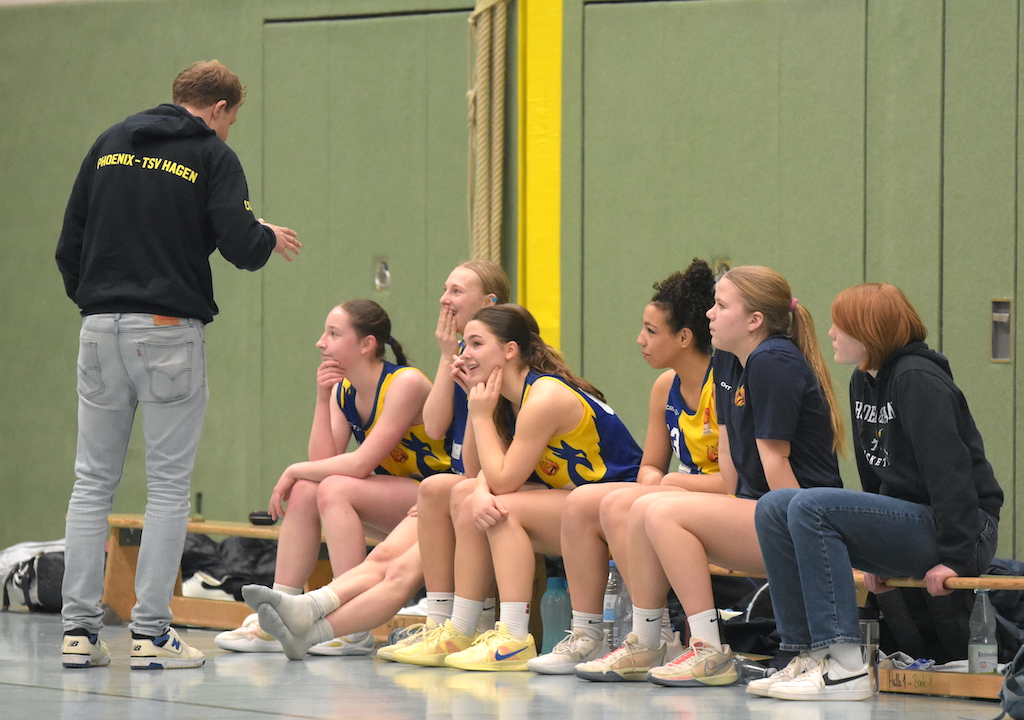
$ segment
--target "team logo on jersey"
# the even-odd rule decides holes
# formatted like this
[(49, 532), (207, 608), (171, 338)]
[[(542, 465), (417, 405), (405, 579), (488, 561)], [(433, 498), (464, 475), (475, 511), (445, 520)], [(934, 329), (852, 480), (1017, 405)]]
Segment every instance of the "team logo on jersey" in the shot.
[(707, 457), (709, 461), (713, 463), (717, 463), (719, 459), (718, 447), (717, 444), (715, 445), (708, 446), (707, 451)]
[(563, 440), (560, 447), (556, 448), (552, 446), (547, 446), (557, 458), (567, 461), (568, 465), (567, 470), (570, 478), (576, 486), (582, 484), (588, 481), (578, 471), (577, 467), (584, 467), (592, 471), (594, 469), (585, 452), (569, 445)]
[(393, 460), (398, 463), (403, 464), (407, 462), (409, 458), (409, 455), (403, 451), (401, 447), (397, 447), (392, 450), (390, 455)]
[(557, 474), (560, 468), (558, 464), (546, 458), (544, 458), (540, 463), (540, 469), (542, 473), (549, 477), (551, 477)]
[(745, 406), (745, 386), (740, 386), (737, 390), (735, 396), (734, 401), (735, 407), (741, 407)]
[[(417, 436), (414, 432), (410, 432), (408, 437), (402, 440), (400, 446), (412, 451), (416, 457), (417, 470), (419, 471), (421, 477), (426, 477), (436, 472), (440, 469), (444, 468), (445, 464), (437, 455), (429, 444)], [(434, 459), (434, 463), (428, 463), (429, 458)]]
[(708, 436), (714, 434), (715, 431), (711, 428), (711, 411), (710, 407), (705, 407), (703, 414), (703, 428), (702, 432), (703, 436)]

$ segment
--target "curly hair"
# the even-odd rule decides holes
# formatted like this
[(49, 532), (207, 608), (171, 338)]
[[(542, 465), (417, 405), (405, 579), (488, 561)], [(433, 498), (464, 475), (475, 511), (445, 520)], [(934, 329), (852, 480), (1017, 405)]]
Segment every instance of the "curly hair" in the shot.
[(711, 269), (705, 261), (695, 258), (685, 272), (674, 272), (666, 279), (653, 285), (655, 293), (650, 302), (664, 312), (669, 326), (675, 334), (686, 327), (692, 331), (696, 348), (705, 354), (710, 355), (712, 350), (709, 322), (706, 313), (714, 303), (715, 281)]

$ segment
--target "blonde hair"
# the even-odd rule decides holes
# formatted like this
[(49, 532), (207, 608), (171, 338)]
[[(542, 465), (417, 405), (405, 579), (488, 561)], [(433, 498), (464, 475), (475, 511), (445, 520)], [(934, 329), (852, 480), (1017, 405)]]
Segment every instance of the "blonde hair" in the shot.
[(832, 321), (838, 329), (862, 343), (867, 351), (867, 356), (859, 368), (863, 370), (878, 370), (891, 353), (911, 342), (924, 340), (927, 335), (926, 327), (918, 314), (902, 291), (895, 286), (883, 283), (864, 283), (844, 290), (833, 301), (831, 311)]
[(817, 341), (813, 320), (809, 311), (793, 297), (788, 282), (775, 270), (760, 266), (739, 266), (728, 271), (722, 279), (728, 279), (742, 296), (745, 307), (751, 312), (760, 312), (764, 318), (764, 326), (768, 334), (783, 334), (790, 338), (811, 365), (823, 392), (828, 406), (833, 435), (832, 449), (840, 454), (845, 453), (845, 435), (843, 418), (835, 394), (832, 379)]
[(501, 304), (508, 303), (511, 298), (511, 291), (509, 278), (501, 266), (489, 260), (471, 260), (458, 265), (472, 271), (479, 277), (485, 295), (492, 294), (497, 298), (496, 303)]

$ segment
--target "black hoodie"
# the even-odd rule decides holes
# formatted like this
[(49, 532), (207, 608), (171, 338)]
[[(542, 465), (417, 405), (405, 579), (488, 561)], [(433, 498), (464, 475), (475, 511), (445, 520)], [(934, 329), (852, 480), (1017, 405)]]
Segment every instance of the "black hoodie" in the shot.
[(277, 242), (273, 230), (257, 222), (249, 204), (246, 180), (238, 157), (204, 122), (178, 105), (164, 104), (128, 118), (102, 133), (84, 160), (69, 199), (55, 256), (69, 297), (80, 307), (83, 315), (123, 312), (147, 313), (199, 319), (209, 324), (218, 310), (214, 298), (209, 256), (216, 250), (240, 269), (257, 270), (267, 262)]
[(984, 452), (983, 442), (962, 392), (954, 383), (947, 359), (921, 342), (911, 343), (889, 355), (875, 377), (857, 369), (851, 378), (850, 391), (856, 457), (863, 489), (931, 507), (937, 524), (939, 553), (942, 562), (963, 577), (986, 570), (974, 567), (974, 547), (980, 533), (978, 508), (998, 519), (1004, 496)]

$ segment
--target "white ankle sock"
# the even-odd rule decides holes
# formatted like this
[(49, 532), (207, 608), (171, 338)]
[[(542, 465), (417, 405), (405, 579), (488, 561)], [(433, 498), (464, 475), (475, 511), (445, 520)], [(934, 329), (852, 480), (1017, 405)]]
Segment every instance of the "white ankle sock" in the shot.
[(687, 620), (692, 638), (694, 637), (702, 640), (709, 646), (722, 650), (722, 644), (719, 627), (719, 617), (717, 609), (712, 609), (687, 617)]
[(830, 644), (828, 648), (828, 655), (834, 660), (848, 670), (855, 670), (865, 665), (861, 645), (853, 643), (843, 643), (839, 644)]
[(452, 609), (453, 601), (455, 596), (454, 592), (427, 592), (426, 596), (427, 604), (427, 611), (428, 619), (437, 625), (441, 625), (452, 616)]
[(325, 617), (332, 612), (341, 606), (340, 599), (329, 586), (326, 586), (306, 594), (306, 597), (314, 603), (320, 613), (320, 617)]
[(580, 630), (593, 637), (600, 639), (604, 633), (603, 615), (598, 613), (588, 613), (578, 612), (574, 610), (572, 613), (572, 628), (575, 630)]
[(460, 597), (456, 595), (453, 602), (451, 621), (453, 626), (460, 632), (470, 637), (474, 636), (475, 631), (483, 606), (483, 601), (475, 601)]
[(656, 649), (662, 645), (661, 633), (661, 621), (664, 614), (664, 608), (650, 609), (640, 608), (634, 605), (632, 612), (632, 628), (641, 645), (647, 648)]
[(529, 603), (525, 602), (502, 602), (500, 605), (500, 614), (501, 622), (509, 631), (514, 636), (520, 640), (526, 640), (529, 634), (529, 624), (530, 618)]
[(476, 632), (481, 634), (494, 628), (496, 616), (495, 609), (495, 598), (492, 597), (485, 599), (477, 625)]
[(300, 587), (294, 587), (288, 586), (275, 582), (273, 585), (273, 589), (284, 594), (294, 596), (303, 594), (304, 589)]

